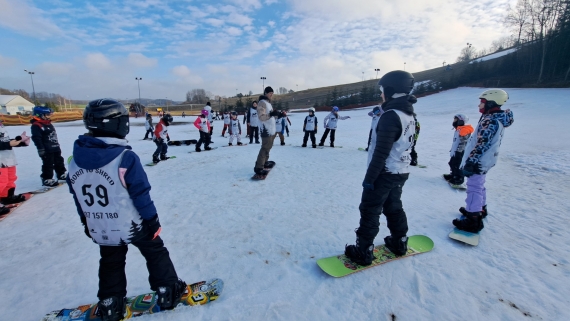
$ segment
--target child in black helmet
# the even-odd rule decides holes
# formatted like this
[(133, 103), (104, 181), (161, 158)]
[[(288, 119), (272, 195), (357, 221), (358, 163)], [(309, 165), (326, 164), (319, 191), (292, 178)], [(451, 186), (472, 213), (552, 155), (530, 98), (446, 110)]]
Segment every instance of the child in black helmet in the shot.
[(167, 160), (169, 157), (166, 156), (168, 147), (166, 140), (170, 140), (169, 139), (167, 131), (167, 128), (173, 120), (173, 117), (169, 113), (165, 113), (162, 117), (159, 122), (156, 126), (154, 132), (154, 141), (157, 147), (153, 155), (153, 163), (157, 163), (163, 160)]
[(127, 281), (125, 273), (126, 256), (129, 243), (137, 247), (145, 258), (151, 289), (157, 292), (156, 304), (162, 309), (173, 309), (180, 301), (187, 288), (185, 282), (179, 279), (170, 258), (168, 251), (160, 237), (161, 227), (155, 206), (149, 195), (151, 187), (138, 157), (127, 144), (125, 137), (129, 132), (129, 118), (127, 110), (120, 102), (108, 98), (89, 102), (84, 112), (84, 123), (89, 133), (81, 136), (75, 141), (72, 158), (69, 162), (70, 174), (67, 181), (86, 235), (100, 246), (98, 305), (97, 309), (99, 318), (104, 321), (117, 321), (124, 318), (126, 310)]
[(382, 213), (386, 216), (387, 224), (391, 234), (384, 238), (385, 246), (397, 256), (407, 254), (407, 235), (408, 228), (406, 215), (403, 209), (401, 198), (403, 186), (408, 178), (410, 158), (409, 152), (413, 139), (415, 125), (413, 104), (418, 100), (410, 94), (414, 83), (413, 75), (404, 71), (393, 71), (384, 75), (378, 83), (381, 88), (383, 103), (381, 107), (384, 111), (372, 133), (368, 154), (368, 166), (364, 180), (362, 184), (363, 188), (360, 206), (360, 225), (356, 232), (356, 244), (345, 246), (345, 254), (354, 262), (361, 265), (370, 265), (374, 258), (373, 254), (374, 240), (379, 231), (379, 218)]

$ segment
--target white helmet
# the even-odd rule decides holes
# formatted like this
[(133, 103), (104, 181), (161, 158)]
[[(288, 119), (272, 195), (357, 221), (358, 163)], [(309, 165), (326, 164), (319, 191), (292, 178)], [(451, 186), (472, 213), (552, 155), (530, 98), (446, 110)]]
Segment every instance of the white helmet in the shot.
[(311, 107), (310, 109), (309, 107), (309, 112), (315, 113), (315, 108)]
[(501, 89), (491, 89), (484, 91), (479, 97), (480, 99), (484, 99), (489, 102), (493, 102), (499, 106), (500, 106), (504, 105), (509, 98), (508, 94), (503, 90)]

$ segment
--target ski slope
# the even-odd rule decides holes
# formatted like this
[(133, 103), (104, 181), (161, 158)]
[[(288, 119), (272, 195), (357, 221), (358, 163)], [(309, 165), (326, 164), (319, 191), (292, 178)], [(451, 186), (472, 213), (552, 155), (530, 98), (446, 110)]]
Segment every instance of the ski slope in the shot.
[[(342, 253), (346, 244), (355, 242), (354, 228), (358, 227), (361, 185), (366, 169), (367, 154), (356, 149), (366, 145), (370, 124), (369, 109), (341, 111), (340, 116), (351, 115), (351, 119), (339, 121), (335, 144), (344, 148), (313, 149), (293, 147), (302, 143), (302, 123), (306, 114), (291, 113), (291, 136), (285, 139), (294, 146), (274, 146), (270, 158), (278, 163), (265, 181), (250, 181), (259, 145), (218, 149), (210, 152), (188, 153), (194, 146), (169, 147), (169, 154), (178, 158), (145, 169), (152, 185), (151, 195), (158, 210), (163, 229), (161, 234), (180, 277), (189, 282), (218, 277), (225, 281), (225, 289), (219, 300), (203, 307), (185, 308), (136, 320), (534, 320), (570, 320), (570, 258), (568, 214), (570, 210), (568, 179), (570, 172), (570, 140), (563, 136), (570, 116), (568, 105), (569, 89), (506, 89), (511, 97), (505, 107), (514, 110), (515, 123), (505, 131), (497, 166), (487, 175), (487, 194), (489, 213), (478, 248), (462, 244), (448, 238), (453, 219), (459, 217), (458, 208), (464, 205), (465, 193), (450, 188), (440, 175), (447, 172), (454, 114), (465, 113), (475, 125), (479, 117), (477, 106), (481, 88), (459, 88), (419, 99), (415, 109), (422, 126), (417, 148), (422, 169), (413, 167), (403, 192), (403, 203), (408, 217), (409, 235), (424, 234), (435, 241), (435, 250), (338, 279), (325, 275), (316, 265), (316, 259)], [(67, 185), (34, 197), (0, 224), (0, 320), (38, 320), (48, 311), (97, 301), (99, 248), (85, 236)], [(40, 161), (34, 146), (15, 150), (19, 161), (17, 193), (39, 188)], [(128, 295), (149, 291), (145, 261), (132, 245), (127, 257)], [(155, 144), (141, 140), (144, 135), (143, 118), (133, 119), (129, 142), (144, 162), (150, 162)], [(85, 132), (81, 122), (55, 124), (65, 157), (71, 155), (74, 138)], [(175, 117), (176, 124), (168, 129), (173, 140), (199, 138), (190, 118)], [(228, 139), (220, 137), (222, 121), (214, 122), (214, 147), (226, 144)], [(30, 126), (8, 127), (11, 136), (17, 135)], [(388, 233), (383, 216), (378, 245)], [(326, 113), (319, 112), (319, 140)]]

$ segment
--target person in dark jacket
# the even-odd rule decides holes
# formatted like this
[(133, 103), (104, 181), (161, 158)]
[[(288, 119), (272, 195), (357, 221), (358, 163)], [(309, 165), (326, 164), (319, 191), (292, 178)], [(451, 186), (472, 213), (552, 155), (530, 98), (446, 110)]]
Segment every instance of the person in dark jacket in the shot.
[[(37, 106), (33, 108), (33, 116), (31, 120), (31, 127), (32, 139), (38, 151), (38, 154), (42, 160), (42, 169), (41, 178), (43, 186), (53, 187), (59, 184), (58, 180), (65, 180), (67, 174), (58, 139), (55, 129), (49, 117), (53, 112), (51, 108)], [(55, 169), (57, 179), (53, 179), (53, 173)]]
[(386, 247), (398, 257), (407, 253), (407, 235), (408, 227), (406, 215), (401, 201), (402, 189), (409, 175), (410, 152), (415, 131), (414, 109), (413, 104), (418, 100), (413, 96), (409, 94), (413, 88), (414, 76), (408, 72), (396, 70), (385, 74), (378, 83), (382, 92), (382, 98), (384, 102), (381, 107), (383, 111), (373, 132), (368, 152), (368, 166), (364, 180), (362, 184), (363, 189), (360, 207), (360, 225), (356, 232), (356, 244), (345, 246), (345, 254), (354, 262), (361, 265), (370, 265), (374, 259), (373, 252), (374, 246), (373, 242), (379, 231), (379, 219), (381, 213), (385, 214), (390, 235), (384, 238)]
[(117, 321), (123, 319), (126, 309), (127, 280), (125, 274), (126, 256), (129, 243), (137, 247), (145, 258), (148, 271), (150, 287), (157, 294), (156, 303), (161, 309), (173, 309), (180, 301), (187, 288), (186, 283), (178, 278), (168, 251), (159, 235), (161, 231), (161, 226), (155, 206), (149, 194), (151, 187), (139, 158), (127, 144), (125, 137), (129, 132), (129, 118), (127, 110), (120, 102), (109, 99), (101, 99), (90, 102), (85, 109), (83, 119), (89, 133), (78, 137), (74, 144), (73, 155), (69, 162), (70, 173), (67, 178), (67, 182), (77, 208), (77, 212), (84, 227), (84, 233), (98, 245), (101, 257), (99, 264), (98, 316), (104, 321)]

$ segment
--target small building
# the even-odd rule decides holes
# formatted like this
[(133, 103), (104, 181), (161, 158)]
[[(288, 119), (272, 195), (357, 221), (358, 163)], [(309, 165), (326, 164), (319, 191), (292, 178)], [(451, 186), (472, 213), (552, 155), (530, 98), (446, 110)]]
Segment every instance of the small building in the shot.
[(35, 105), (24, 98), (18, 95), (0, 95), (0, 114), (16, 115), (18, 114), (23, 115), (27, 114), (31, 114), (33, 109)]

